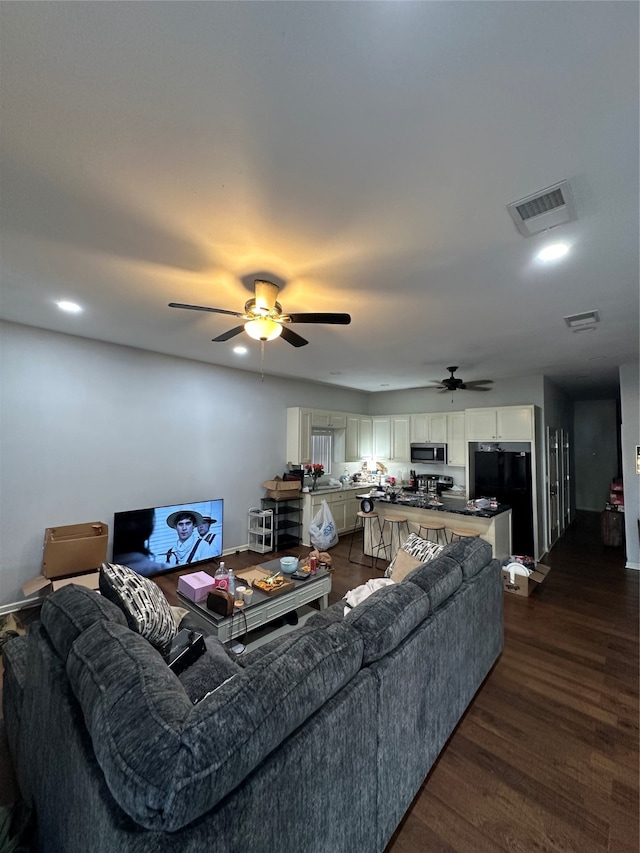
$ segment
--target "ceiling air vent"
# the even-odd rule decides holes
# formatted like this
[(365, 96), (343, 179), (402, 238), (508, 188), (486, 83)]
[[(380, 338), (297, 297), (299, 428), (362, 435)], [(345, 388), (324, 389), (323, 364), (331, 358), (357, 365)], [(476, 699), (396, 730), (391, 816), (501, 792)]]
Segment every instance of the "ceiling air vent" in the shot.
[(567, 326), (574, 332), (592, 331), (600, 320), (598, 311), (590, 311), (568, 316), (563, 318)]
[(515, 224), (518, 231), (525, 237), (540, 233), (570, 221), (577, 219), (573, 197), (570, 186), (566, 180), (506, 206)]

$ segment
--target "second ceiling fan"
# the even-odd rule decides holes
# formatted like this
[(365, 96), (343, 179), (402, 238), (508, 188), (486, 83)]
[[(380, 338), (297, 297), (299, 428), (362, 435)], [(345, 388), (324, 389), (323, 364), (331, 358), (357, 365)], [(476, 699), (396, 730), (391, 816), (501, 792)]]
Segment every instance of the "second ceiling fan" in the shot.
[(274, 283), (257, 278), (254, 282), (255, 290), (255, 298), (246, 301), (243, 312), (172, 302), (168, 307), (230, 315), (242, 318), (244, 322), (237, 326), (212, 339), (216, 342), (224, 342), (245, 331), (252, 338), (262, 342), (272, 340), (280, 336), (294, 347), (301, 347), (308, 344), (307, 340), (292, 330), (289, 326), (294, 323), (311, 324), (347, 325), (351, 323), (351, 316), (346, 313), (297, 313), (285, 314), (277, 298), (279, 287)]
[(446, 368), (451, 375), (442, 380), (440, 380), (436, 386), (433, 386), (433, 390), (439, 390), (445, 392), (452, 392), (456, 390), (464, 390), (487, 391), (492, 389), (483, 386), (493, 384), (493, 380), (478, 380), (466, 382), (459, 378), (454, 376), (454, 372), (458, 370), (458, 366), (451, 366)]

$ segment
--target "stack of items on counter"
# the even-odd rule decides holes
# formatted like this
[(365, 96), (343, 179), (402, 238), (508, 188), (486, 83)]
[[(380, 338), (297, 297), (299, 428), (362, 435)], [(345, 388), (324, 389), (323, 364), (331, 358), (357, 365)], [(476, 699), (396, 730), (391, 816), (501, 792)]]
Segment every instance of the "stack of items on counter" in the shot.
[(517, 595), (527, 597), (544, 582), (550, 572), (550, 568), (541, 563), (536, 564), (535, 560), (529, 556), (512, 555), (504, 561), (502, 568), (503, 586), (505, 591)]

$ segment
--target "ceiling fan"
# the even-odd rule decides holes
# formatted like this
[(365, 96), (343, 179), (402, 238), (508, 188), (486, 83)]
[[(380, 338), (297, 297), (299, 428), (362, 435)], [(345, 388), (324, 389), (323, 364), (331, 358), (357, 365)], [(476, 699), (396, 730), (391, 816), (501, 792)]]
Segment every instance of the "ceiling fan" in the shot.
[(452, 392), (456, 390), (464, 390), (487, 391), (492, 389), (482, 386), (493, 384), (493, 380), (478, 380), (466, 382), (459, 378), (454, 376), (454, 372), (458, 370), (458, 366), (452, 366), (445, 368), (450, 372), (451, 376), (439, 381), (433, 390), (439, 390), (443, 392)]
[(244, 331), (253, 339), (263, 342), (273, 340), (280, 336), (295, 348), (307, 345), (308, 341), (289, 328), (289, 324), (295, 323), (318, 324), (349, 325), (352, 317), (346, 313), (300, 313), (284, 314), (280, 303), (276, 301), (279, 288), (277, 284), (257, 278), (254, 282), (255, 288), (255, 297), (247, 301), (243, 312), (179, 303), (169, 303), (169, 307), (229, 315), (242, 318), (243, 323), (212, 339), (216, 342), (225, 342)]

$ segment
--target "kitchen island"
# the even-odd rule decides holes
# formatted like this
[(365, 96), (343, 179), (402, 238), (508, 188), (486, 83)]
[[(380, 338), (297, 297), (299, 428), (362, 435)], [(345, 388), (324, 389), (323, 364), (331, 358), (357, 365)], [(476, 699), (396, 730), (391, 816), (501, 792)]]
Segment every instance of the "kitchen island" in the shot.
[[(512, 514), (510, 505), (502, 504), (496, 509), (468, 510), (465, 505), (454, 499), (441, 498), (441, 505), (430, 505), (423, 499), (416, 497), (401, 496), (393, 503), (388, 496), (378, 496), (374, 492), (369, 495), (358, 494), (359, 498), (370, 497), (374, 502), (374, 511), (378, 513), (382, 525), (386, 517), (403, 516), (407, 518), (410, 532), (417, 533), (421, 524), (442, 523), (448, 528), (475, 533), (491, 544), (494, 556), (502, 562), (512, 554)], [(376, 556), (376, 543), (367, 535), (364, 545), (364, 553), (370, 556)], [(389, 543), (388, 524), (385, 528), (385, 544), (391, 544), (391, 557), (395, 556), (395, 552), (401, 543)], [(374, 534), (378, 528), (373, 526)]]

